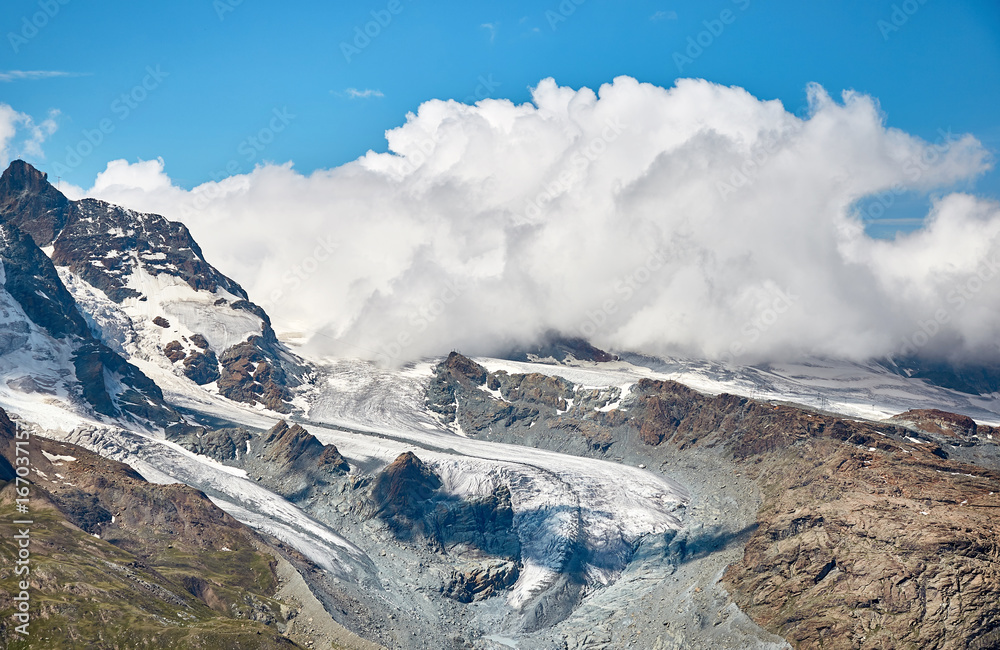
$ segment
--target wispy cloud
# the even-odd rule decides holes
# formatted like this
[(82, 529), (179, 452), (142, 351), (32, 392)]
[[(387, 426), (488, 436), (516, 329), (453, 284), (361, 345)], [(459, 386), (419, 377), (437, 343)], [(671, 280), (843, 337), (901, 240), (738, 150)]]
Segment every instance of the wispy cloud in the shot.
[(493, 43), (495, 39), (496, 34), (500, 24), (501, 23), (497, 22), (492, 23), (482, 23), (481, 28), (489, 30), (490, 34), (490, 42)]
[(677, 20), (679, 15), (674, 11), (664, 11), (660, 10), (651, 15), (649, 18), (650, 21), (657, 22), (663, 20)]
[(11, 70), (7, 71), (0, 71), (0, 82), (9, 82), (21, 80), (34, 80), (61, 77), (74, 77), (85, 76), (85, 73), (79, 73), (63, 71), (43, 70), (32, 70), (28, 71), (20, 70)]
[(41, 147), (42, 143), (57, 130), (58, 126), (56, 119), (59, 115), (59, 110), (50, 110), (46, 118), (40, 122), (36, 122), (30, 115), (16, 111), (9, 105), (0, 103), (0, 166), (5, 167), (12, 158), (19, 157), (28, 157), (43, 161), (45, 157)]
[(384, 95), (380, 90), (374, 89), (368, 89), (360, 90), (356, 88), (347, 88), (345, 92), (350, 99), (368, 99), (373, 97), (380, 98), (384, 97)]

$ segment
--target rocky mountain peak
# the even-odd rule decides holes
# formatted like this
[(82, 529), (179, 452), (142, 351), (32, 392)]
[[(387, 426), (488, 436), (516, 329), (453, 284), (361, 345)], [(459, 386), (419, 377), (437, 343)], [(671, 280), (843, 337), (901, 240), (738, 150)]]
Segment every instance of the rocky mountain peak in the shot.
[(31, 236), (38, 246), (48, 246), (69, 221), (72, 204), (63, 194), (48, 182), (46, 175), (22, 160), (14, 160), (0, 177), (0, 221), (13, 224)]
[(69, 200), (48, 182), (47, 175), (21, 160), (15, 160), (0, 177), (0, 223), (12, 224), (31, 236), (39, 247), (54, 245), (52, 257), (57, 266), (64, 266), (106, 293), (115, 303), (138, 295), (125, 284), (139, 266), (150, 275), (169, 274), (182, 279), (196, 290), (214, 291), (220, 287), (238, 299), (247, 300), (247, 295), (240, 285), (207, 263), (200, 248), (184, 225), (155, 214), (140, 213), (94, 199)]
[(421, 518), (422, 512), (420, 505), (434, 494), (441, 486), (441, 479), (414, 454), (408, 451), (400, 455), (379, 474), (375, 481), (371, 491), (373, 500), (378, 507), (379, 514), (387, 519), (396, 519), (401, 517), (407, 520), (417, 520)]
[(47, 185), (47, 174), (41, 172), (25, 161), (19, 159), (13, 161), (0, 177), (0, 188), (5, 192), (41, 192)]
[(281, 420), (262, 436), (267, 457), (282, 467), (304, 471), (321, 468), (337, 472), (347, 472), (349, 467), (334, 445), (324, 445), (305, 429), (298, 424), (288, 425), (285, 420)]
[[(220, 392), (230, 399), (289, 412), (290, 386), (295, 385), (298, 368), (276, 339), (266, 312), (250, 301), (243, 287), (207, 262), (200, 247), (184, 224), (89, 198), (71, 202), (48, 182), (46, 175), (23, 161), (14, 161), (0, 178), (0, 258), (7, 266), (6, 289), (23, 308), (29, 318), (58, 340), (72, 334), (83, 340), (95, 338), (127, 361), (136, 354), (149, 362), (151, 356), (200, 385), (218, 382)], [(100, 364), (92, 353), (77, 357), (91, 359), (82, 365), (100, 375), (107, 366), (120, 366), (102, 352)], [(109, 400), (101, 398), (99, 413), (118, 413)], [(12, 342), (25, 338), (20, 330), (9, 337)], [(13, 344), (4, 346), (0, 334), (0, 349), (13, 349)], [(148, 320), (156, 329), (145, 327)]]
[(442, 365), (445, 370), (454, 378), (459, 381), (464, 380), (470, 382), (474, 385), (482, 385), (486, 380), (488, 373), (484, 367), (459, 353), (452, 351)]

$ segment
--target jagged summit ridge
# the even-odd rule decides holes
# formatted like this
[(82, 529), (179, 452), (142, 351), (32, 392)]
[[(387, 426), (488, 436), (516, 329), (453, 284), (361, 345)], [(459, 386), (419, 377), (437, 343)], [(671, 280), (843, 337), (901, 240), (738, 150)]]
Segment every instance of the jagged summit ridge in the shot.
[(290, 411), (291, 387), (295, 387), (302, 366), (277, 340), (266, 312), (252, 302), (239, 284), (208, 263), (186, 226), (158, 215), (137, 212), (94, 199), (70, 201), (47, 181), (46, 175), (21, 160), (14, 161), (0, 177), (0, 225), (27, 234), (32, 246), (25, 248), (32, 264), (56, 268), (57, 274), (45, 282), (65, 288), (61, 291), (39, 289), (41, 294), (70, 294), (80, 308), (55, 310), (73, 322), (61, 323), (37, 307), (40, 299), (33, 289), (18, 294), (35, 321), (58, 337), (70, 326), (80, 337), (88, 327), (96, 339), (123, 359), (149, 362), (166, 374), (183, 376), (200, 385), (212, 384), (226, 398), (283, 412)]
[(207, 263), (200, 248), (184, 224), (167, 220), (160, 215), (136, 212), (96, 199), (86, 198), (72, 202), (47, 181), (47, 176), (23, 161), (16, 159), (0, 177), (0, 220), (14, 225), (31, 236), (39, 247), (53, 246), (52, 257), (56, 265), (67, 267), (117, 302), (139, 294), (127, 286), (127, 278), (141, 265), (151, 276), (165, 273), (182, 279), (196, 289), (214, 291), (221, 286), (237, 299), (248, 300), (247, 294), (240, 285)]

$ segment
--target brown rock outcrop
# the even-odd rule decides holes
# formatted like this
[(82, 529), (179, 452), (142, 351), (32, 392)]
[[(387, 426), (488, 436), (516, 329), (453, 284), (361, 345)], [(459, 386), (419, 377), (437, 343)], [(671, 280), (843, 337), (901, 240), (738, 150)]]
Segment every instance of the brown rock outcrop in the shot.
[(175, 340), (167, 343), (163, 350), (165, 356), (172, 362), (182, 361), (185, 358), (186, 354), (180, 341)]
[(424, 511), (422, 504), (431, 498), (441, 486), (440, 478), (432, 471), (412, 452), (405, 452), (398, 457), (382, 471), (378, 475), (373, 484), (370, 493), (376, 508), (376, 515), (398, 525), (400, 529), (420, 524), (421, 528)]
[(464, 604), (486, 599), (508, 589), (515, 584), (519, 576), (519, 567), (517, 563), (512, 561), (490, 561), (462, 570), (453, 571), (447, 582), (442, 588), (442, 594)]
[(261, 445), (263, 453), (268, 461), (276, 465), (275, 470), (279, 472), (297, 471), (302, 472), (310, 472), (317, 470), (342, 474), (350, 471), (350, 466), (340, 454), (335, 445), (324, 445), (311, 434), (298, 424), (288, 425), (283, 419), (262, 436)]
[(786, 450), (762, 455), (752, 469), (767, 497), (758, 518), (759, 528), (747, 544), (743, 562), (730, 567), (724, 579), (742, 609), (764, 627), (787, 638), (797, 648), (995, 648), (1000, 641), (1000, 476), (979, 468), (955, 465), (906, 444), (873, 451), (830, 439), (809, 439)]
[(220, 376), (218, 359), (212, 350), (208, 349), (204, 352), (190, 352), (184, 360), (184, 374), (193, 381), (201, 386), (218, 380)]
[(288, 413), (290, 409), (288, 403), (291, 399), (291, 394), (285, 383), (284, 373), (262, 350), (263, 346), (258, 337), (254, 337), (225, 351), (219, 359), (221, 370), (217, 385), (221, 394), (230, 399), (251, 404), (262, 403), (265, 407), (280, 413)]
[(965, 441), (977, 434), (978, 426), (973, 419), (967, 416), (950, 413), (936, 409), (916, 409), (892, 417), (888, 421), (916, 429), (918, 431), (937, 437), (952, 438)]

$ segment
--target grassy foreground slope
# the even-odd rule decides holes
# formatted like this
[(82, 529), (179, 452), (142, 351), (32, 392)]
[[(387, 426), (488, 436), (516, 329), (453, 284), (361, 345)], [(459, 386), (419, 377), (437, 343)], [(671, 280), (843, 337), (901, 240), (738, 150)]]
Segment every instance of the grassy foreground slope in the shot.
[[(276, 552), (254, 533), (215, 506), (202, 492), (186, 486), (150, 484), (128, 467), (76, 446), (31, 436), (30, 513), (18, 514), (14, 480), (0, 481), (0, 621), (0, 648), (173, 648), (252, 649), (301, 647), (282, 634), (294, 609), (277, 600)], [(25, 637), (14, 629), (20, 576), (14, 574), (19, 528), (12, 521), (30, 518), (29, 636)], [(14, 425), (0, 409), (0, 456), (13, 464)], [(0, 476), (11, 480), (10, 466), (0, 466)]]

